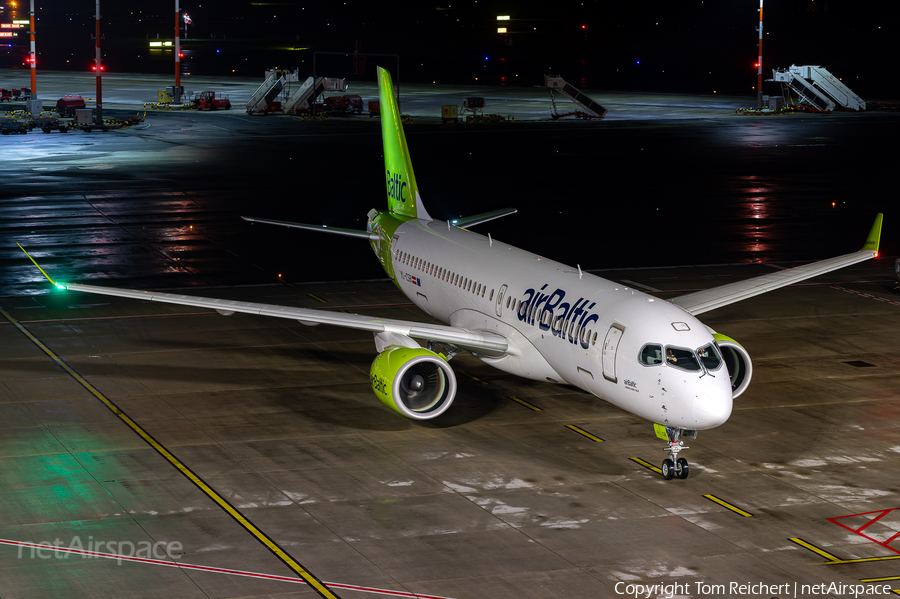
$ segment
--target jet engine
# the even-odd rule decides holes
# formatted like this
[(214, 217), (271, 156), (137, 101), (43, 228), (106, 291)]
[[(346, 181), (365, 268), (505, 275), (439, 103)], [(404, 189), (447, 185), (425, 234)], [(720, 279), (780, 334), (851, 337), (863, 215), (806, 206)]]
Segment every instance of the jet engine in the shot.
[(412, 348), (395, 345), (389, 345), (374, 359), (370, 371), (370, 376), (372, 387), (377, 397), (390, 408), (409, 418), (420, 420), (426, 420), (434, 418), (445, 412), (450, 406), (455, 396), (457, 385), (455, 375), (443, 357), (432, 351), (419, 347)]
[(713, 335), (721, 351), (730, 379), (734, 399), (740, 396), (748, 387), (753, 374), (752, 361), (747, 351), (735, 340), (726, 336), (717, 333)]

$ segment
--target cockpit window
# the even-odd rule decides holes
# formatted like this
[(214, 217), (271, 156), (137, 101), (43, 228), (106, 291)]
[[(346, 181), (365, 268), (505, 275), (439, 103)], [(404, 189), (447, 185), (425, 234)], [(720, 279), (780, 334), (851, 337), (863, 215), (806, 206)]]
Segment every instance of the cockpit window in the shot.
[(666, 346), (666, 361), (667, 365), (687, 371), (700, 371), (701, 369), (696, 357), (692, 351), (682, 348)]
[(722, 360), (717, 347), (714, 343), (712, 343), (697, 350), (697, 354), (706, 370), (711, 371), (717, 370), (722, 365)]
[(662, 363), (662, 346), (657, 344), (649, 344), (644, 346), (641, 350), (639, 358), (641, 364), (648, 366), (654, 366)]

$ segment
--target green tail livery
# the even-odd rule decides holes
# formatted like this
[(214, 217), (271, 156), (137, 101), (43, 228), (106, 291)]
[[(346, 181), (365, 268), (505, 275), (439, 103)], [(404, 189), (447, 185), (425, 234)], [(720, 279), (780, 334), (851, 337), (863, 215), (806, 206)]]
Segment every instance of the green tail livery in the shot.
[(394, 92), (391, 76), (387, 70), (377, 67), (384, 153), (385, 171), (388, 205), (390, 212), (397, 215), (426, 220), (432, 220), (422, 205), (402, 124), (399, 108)]

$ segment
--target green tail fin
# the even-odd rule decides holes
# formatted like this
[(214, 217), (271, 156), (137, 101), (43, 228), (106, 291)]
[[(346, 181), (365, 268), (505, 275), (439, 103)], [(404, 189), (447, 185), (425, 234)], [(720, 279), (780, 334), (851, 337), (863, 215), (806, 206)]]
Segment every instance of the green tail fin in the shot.
[(390, 74), (387, 70), (377, 67), (384, 154), (387, 197), (389, 210), (395, 214), (425, 220), (431, 219), (421, 202), (398, 107)]
[(876, 252), (876, 258), (879, 250), (880, 240), (883, 218), (883, 213), (878, 213), (871, 229), (868, 237), (864, 245), (861, 249), (861, 251), (868, 250)]

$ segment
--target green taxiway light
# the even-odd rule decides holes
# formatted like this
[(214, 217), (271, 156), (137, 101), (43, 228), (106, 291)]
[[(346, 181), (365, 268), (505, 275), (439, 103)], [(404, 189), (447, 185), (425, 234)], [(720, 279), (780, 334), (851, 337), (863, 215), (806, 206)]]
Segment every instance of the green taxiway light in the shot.
[(63, 283), (57, 283), (56, 286), (59, 290), (67, 290), (67, 288), (65, 284)]

